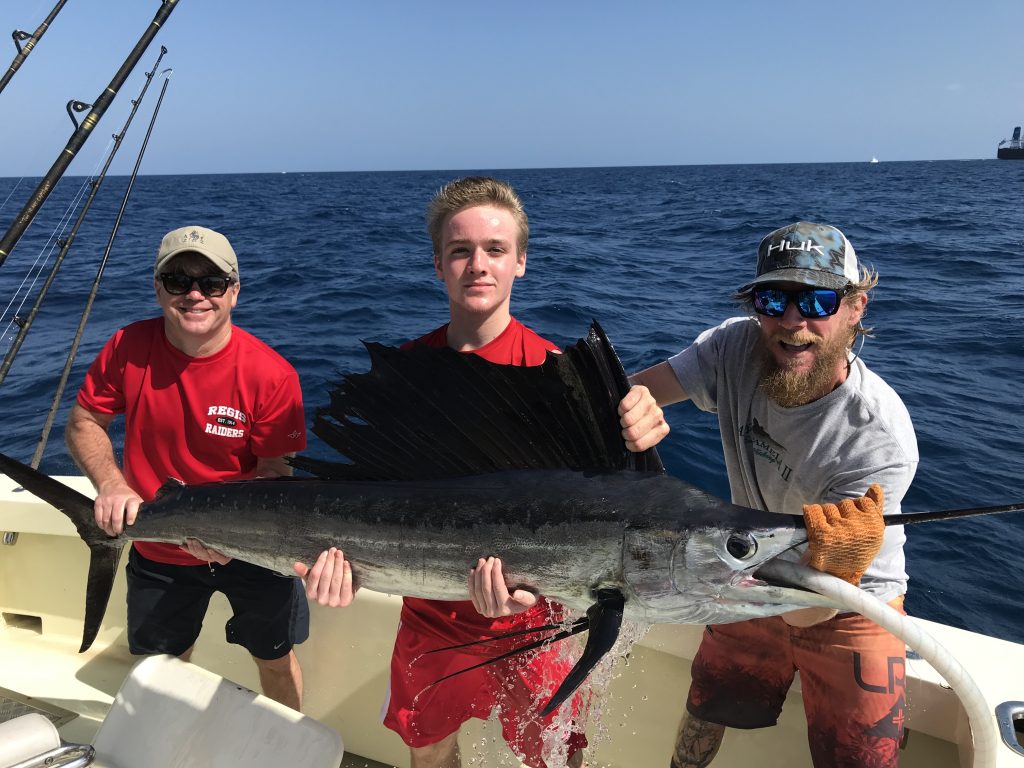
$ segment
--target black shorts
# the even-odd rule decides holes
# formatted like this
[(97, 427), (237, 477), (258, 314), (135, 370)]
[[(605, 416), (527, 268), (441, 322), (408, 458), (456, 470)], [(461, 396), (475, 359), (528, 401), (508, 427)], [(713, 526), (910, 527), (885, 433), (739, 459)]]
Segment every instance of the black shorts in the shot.
[(127, 566), (127, 625), (130, 651), (134, 654), (168, 654), (178, 656), (194, 645), (199, 635), (212, 593), (219, 591), (226, 596), (234, 613), (225, 626), (227, 642), (242, 645), (257, 659), (274, 660), (287, 655), (293, 646), (306, 640), (309, 632), (309, 608), (301, 582), (297, 577), (283, 576), (271, 570), (235, 559), (225, 565), (197, 566), (166, 564), (147, 559), (132, 547)]

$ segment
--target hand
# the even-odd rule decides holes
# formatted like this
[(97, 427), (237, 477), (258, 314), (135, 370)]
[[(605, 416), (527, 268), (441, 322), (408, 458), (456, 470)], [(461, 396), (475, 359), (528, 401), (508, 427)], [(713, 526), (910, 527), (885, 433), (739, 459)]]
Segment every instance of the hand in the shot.
[(94, 518), (98, 527), (110, 536), (118, 536), (127, 525), (132, 525), (136, 520), (140, 504), (144, 499), (125, 482), (120, 480), (100, 488), (94, 504)]
[(475, 609), (483, 616), (494, 618), (522, 613), (537, 603), (538, 595), (525, 589), (516, 589), (510, 594), (504, 580), (501, 560), (495, 557), (479, 559), (476, 567), (471, 569), (468, 580), (469, 592)]
[(345, 607), (352, 603), (358, 587), (353, 585), (353, 574), (350, 562), (345, 559), (342, 551), (334, 547), (321, 553), (311, 569), (301, 562), (292, 564), (296, 574), (305, 581), (307, 597), (322, 605), (332, 607)]
[(619, 404), (618, 409), (623, 437), (629, 450), (633, 452), (640, 452), (656, 445), (669, 433), (670, 429), (664, 418), (663, 412), (646, 386), (640, 385), (633, 385)]
[(834, 575), (856, 586), (867, 568), (877, 555), (881, 547), (885, 528), (883, 518), (884, 494), (880, 485), (872, 484), (865, 496), (855, 499), (845, 499), (838, 504), (808, 504), (803, 506), (804, 519), (808, 534), (807, 564), (811, 567)]
[(197, 559), (218, 564), (225, 565), (233, 559), (227, 556), (215, 549), (206, 547), (200, 543), (197, 539), (191, 538), (187, 538), (184, 545), (181, 545), (181, 548)]

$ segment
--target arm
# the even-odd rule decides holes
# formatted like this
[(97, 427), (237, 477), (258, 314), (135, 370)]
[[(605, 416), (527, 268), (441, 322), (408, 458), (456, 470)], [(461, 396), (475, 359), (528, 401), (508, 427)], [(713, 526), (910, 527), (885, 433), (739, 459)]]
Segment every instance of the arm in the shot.
[(72, 409), (65, 432), (66, 443), (75, 462), (91, 481), (98, 492), (94, 506), (94, 513), (97, 526), (112, 537), (120, 534), (126, 526), (135, 522), (142, 499), (128, 484), (115, 458), (108, 432), (109, 425), (113, 422), (115, 415), (89, 411), (77, 404)]
[(689, 399), (689, 394), (684, 390), (670, 364), (666, 361), (629, 376), (630, 383), (634, 385), (641, 385), (647, 388), (650, 394), (659, 406), (671, 405)]

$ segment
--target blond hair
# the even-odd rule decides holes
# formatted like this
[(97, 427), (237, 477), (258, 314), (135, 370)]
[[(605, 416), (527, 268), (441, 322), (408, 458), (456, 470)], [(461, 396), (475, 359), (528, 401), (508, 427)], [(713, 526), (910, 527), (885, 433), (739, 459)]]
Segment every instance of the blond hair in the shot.
[(519, 254), (526, 254), (529, 231), (529, 224), (522, 202), (512, 187), (505, 182), (489, 177), (464, 177), (447, 183), (438, 191), (428, 205), (426, 213), (427, 228), (431, 237), (435, 254), (440, 254), (442, 243), (442, 230), (450, 217), (467, 208), (486, 205), (506, 209), (512, 216), (518, 229), (517, 246)]
[[(876, 287), (879, 280), (879, 274), (872, 268), (861, 266), (859, 271), (860, 273), (860, 280), (850, 285), (842, 301), (847, 301), (861, 293), (867, 294)], [(853, 342), (858, 336), (865, 337), (873, 336), (873, 328), (864, 326), (863, 319), (867, 311), (867, 306), (866, 304), (857, 325), (853, 330), (854, 337)]]

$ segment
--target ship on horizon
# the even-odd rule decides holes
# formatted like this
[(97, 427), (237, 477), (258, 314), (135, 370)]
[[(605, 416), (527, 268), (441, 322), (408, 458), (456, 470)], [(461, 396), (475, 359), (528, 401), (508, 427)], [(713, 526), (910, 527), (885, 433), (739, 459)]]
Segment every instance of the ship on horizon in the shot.
[(1016, 126), (1013, 131), (1012, 138), (1000, 141), (997, 147), (997, 159), (1024, 160), (1024, 143), (1021, 139), (1021, 126)]

